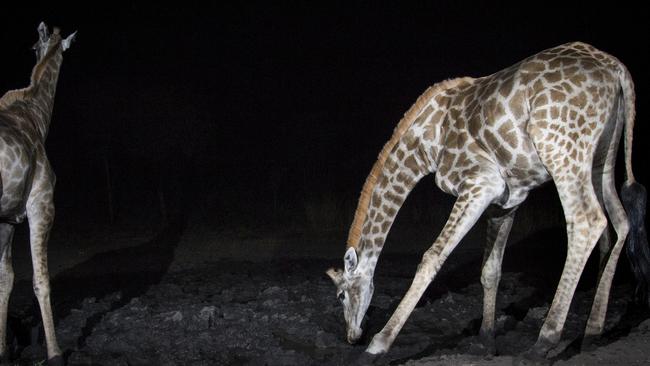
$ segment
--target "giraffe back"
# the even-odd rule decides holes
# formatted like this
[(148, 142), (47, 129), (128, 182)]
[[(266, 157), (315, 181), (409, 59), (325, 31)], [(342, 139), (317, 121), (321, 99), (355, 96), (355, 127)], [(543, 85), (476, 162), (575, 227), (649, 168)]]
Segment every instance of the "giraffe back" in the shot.
[(507, 182), (508, 191), (498, 203), (507, 208), (523, 202), (530, 190), (551, 179), (536, 153), (547, 146), (534, 146), (530, 134), (543, 134), (549, 144), (563, 145), (568, 165), (570, 158), (578, 161), (597, 145), (600, 134), (613, 110), (620, 87), (619, 79), (621, 64), (617, 59), (584, 43), (573, 42), (543, 51), (492, 75), (475, 79), (473, 83), (464, 88), (450, 89), (445, 92), (447, 111), (444, 117), (435, 122), (440, 133), (426, 141), (433, 149), (439, 149), (436, 160), (438, 168), (436, 182), (443, 191), (456, 195), (462, 183), (487, 164), (498, 169)]

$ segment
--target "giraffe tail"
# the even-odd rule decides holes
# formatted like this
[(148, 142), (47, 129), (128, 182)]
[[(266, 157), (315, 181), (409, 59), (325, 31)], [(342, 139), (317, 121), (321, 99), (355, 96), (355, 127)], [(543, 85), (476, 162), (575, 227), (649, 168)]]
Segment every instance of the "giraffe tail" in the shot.
[(621, 197), (623, 205), (628, 215), (630, 230), (628, 234), (626, 250), (631, 267), (637, 282), (635, 293), (635, 297), (638, 302), (646, 306), (650, 307), (650, 252), (645, 225), (645, 221), (647, 194), (646, 190), (643, 186), (636, 182), (629, 184), (626, 182), (623, 186), (621, 193)]
[(650, 307), (650, 252), (645, 225), (647, 194), (645, 187), (636, 181), (632, 172), (632, 158), (631, 160), (634, 121), (635, 117), (635, 98), (634, 85), (628, 70), (621, 63), (620, 80), (622, 95), (622, 102), (620, 106), (619, 116), (625, 119), (625, 152), (626, 180), (621, 189), (621, 199), (628, 216), (630, 229), (627, 239), (626, 251), (634, 275), (637, 281), (635, 296), (636, 301), (643, 305)]

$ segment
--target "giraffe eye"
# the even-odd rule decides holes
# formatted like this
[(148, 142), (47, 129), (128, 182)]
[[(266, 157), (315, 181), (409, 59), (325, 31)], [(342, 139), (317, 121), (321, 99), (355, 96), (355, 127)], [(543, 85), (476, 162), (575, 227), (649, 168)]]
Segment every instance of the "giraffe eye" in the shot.
[(339, 293), (338, 296), (337, 295), (339, 301), (342, 302), (343, 302), (345, 298), (345, 294), (343, 291)]

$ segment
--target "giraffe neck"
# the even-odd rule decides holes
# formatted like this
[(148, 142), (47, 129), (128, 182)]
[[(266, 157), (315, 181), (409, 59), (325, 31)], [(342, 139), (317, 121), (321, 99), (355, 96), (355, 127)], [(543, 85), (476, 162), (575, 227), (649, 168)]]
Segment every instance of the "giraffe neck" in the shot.
[(443, 81), (428, 88), (416, 101), (406, 113), (395, 129), (392, 137), (385, 145), (364, 184), (348, 237), (347, 245), (356, 249), (360, 265), (365, 266), (368, 273), (372, 275), (389, 231), (399, 210), (411, 191), (421, 178), (437, 170), (436, 163), (440, 154), (441, 138), (441, 124), (448, 111), (449, 93), (470, 86), (475, 80), (467, 77)]
[(62, 60), (62, 47), (57, 45), (41, 59), (34, 68), (32, 74), (31, 87), (31, 91), (27, 100), (30, 106), (30, 110), (35, 127), (45, 140), (49, 128), (54, 102), (55, 92)]
[[(423, 177), (434, 171), (427, 158), (422, 155), (422, 150), (418, 148), (409, 150), (407, 145), (413, 145), (413, 142), (401, 141), (387, 159), (385, 167), (377, 179), (377, 183), (373, 190), (369, 204), (369, 210), (365, 220), (359, 241), (356, 247), (360, 264), (370, 276), (372, 276), (386, 239), (399, 210), (414, 187)], [(413, 138), (412, 134), (408, 135)]]

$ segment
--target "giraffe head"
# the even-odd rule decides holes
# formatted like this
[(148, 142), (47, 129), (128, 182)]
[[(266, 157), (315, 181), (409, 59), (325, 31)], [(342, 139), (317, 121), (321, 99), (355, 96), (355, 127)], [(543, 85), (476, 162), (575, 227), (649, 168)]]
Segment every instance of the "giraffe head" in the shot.
[(36, 53), (37, 61), (39, 61), (53, 48), (61, 46), (63, 51), (67, 50), (76, 36), (76, 31), (63, 40), (59, 29), (55, 27), (52, 34), (50, 34), (48, 28), (44, 22), (41, 22), (38, 27), (39, 39), (34, 45), (33, 48)]
[(359, 265), (356, 249), (350, 246), (344, 255), (344, 270), (330, 268), (326, 273), (333, 281), (337, 288), (337, 296), (343, 307), (347, 330), (347, 341), (352, 344), (356, 343), (362, 335), (361, 323), (368, 308), (373, 294), (374, 288), (372, 276), (369, 272), (361, 269)]

